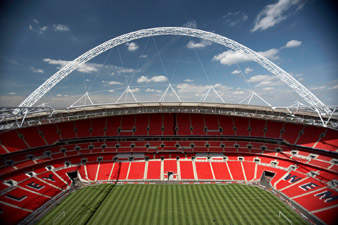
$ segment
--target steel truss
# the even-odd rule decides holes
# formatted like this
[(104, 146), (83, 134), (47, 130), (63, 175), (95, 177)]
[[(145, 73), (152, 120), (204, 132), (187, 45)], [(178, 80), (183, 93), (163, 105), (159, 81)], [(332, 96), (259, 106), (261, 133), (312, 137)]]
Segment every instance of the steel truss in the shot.
[(235, 41), (223, 36), (210, 32), (197, 29), (180, 27), (160, 27), (156, 28), (144, 29), (122, 35), (109, 40), (95, 47), (81, 55), (65, 66), (53, 75), (27, 97), (18, 107), (32, 107), (37, 102), (53, 87), (70, 73), (78, 68), (79, 66), (106, 51), (119, 45), (135, 40), (147, 37), (166, 35), (174, 35), (187, 36), (199, 38), (220, 44), (245, 55), (265, 68), (297, 92), (305, 101), (316, 109), (321, 114), (331, 114), (331, 110), (310, 91), (288, 73), (266, 58), (249, 48)]

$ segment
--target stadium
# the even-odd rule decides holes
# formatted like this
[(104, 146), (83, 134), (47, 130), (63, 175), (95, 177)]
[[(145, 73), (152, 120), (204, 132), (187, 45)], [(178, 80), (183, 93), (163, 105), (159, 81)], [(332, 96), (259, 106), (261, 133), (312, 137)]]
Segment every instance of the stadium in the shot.
[[(0, 140), (1, 162), (0, 174), (1, 178), (0, 217), (3, 224), (200, 224), (336, 224), (338, 205), (338, 117), (334, 109), (328, 107), (298, 81), (265, 57), (232, 40), (216, 34), (197, 29), (178, 27), (161, 27), (135, 31), (112, 39), (90, 50), (63, 67), (47, 80), (17, 107), (1, 109)], [(304, 99), (311, 107), (300, 105), (293, 108), (225, 103), (214, 86), (210, 86), (200, 102), (181, 101), (173, 86), (169, 83), (161, 98), (155, 102), (137, 101), (129, 84), (114, 104), (94, 104), (87, 92), (69, 107), (61, 108), (34, 105), (61, 80), (84, 63), (110, 49), (137, 39), (162, 35), (177, 35), (201, 38), (241, 52), (275, 75)], [(180, 100), (176, 102), (164, 101), (170, 92)], [(221, 102), (205, 101), (212, 92)], [(80, 106), (75, 104), (86, 98), (90, 104)], [(129, 94), (133, 102), (119, 102)], [(253, 91), (249, 101), (255, 96), (266, 102)]]

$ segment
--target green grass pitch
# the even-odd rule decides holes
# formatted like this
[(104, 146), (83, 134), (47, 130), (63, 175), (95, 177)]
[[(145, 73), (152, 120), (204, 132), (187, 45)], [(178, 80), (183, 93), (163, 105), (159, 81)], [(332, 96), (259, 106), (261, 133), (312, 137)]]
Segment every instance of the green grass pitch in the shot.
[[(216, 184), (186, 184), (168, 185), (140, 184), (120, 185), (102, 184), (83, 188), (71, 194), (50, 212), (46, 216), (42, 218), (38, 224), (53, 224), (54, 219), (58, 217), (54, 224), (77, 224), (75, 225), (86, 224), (101, 225), (103, 224), (132, 225), (136, 224), (141, 225), (188, 225), (211, 224), (230, 224), (234, 225), (255, 224), (264, 224), (268, 225), (279, 224), (290, 224), (286, 219), (278, 217), (279, 210), (292, 221), (292, 224), (307, 224), (304, 220), (272, 194), (257, 187), (237, 184), (218, 185)], [(66, 215), (60, 215), (64, 210)]]

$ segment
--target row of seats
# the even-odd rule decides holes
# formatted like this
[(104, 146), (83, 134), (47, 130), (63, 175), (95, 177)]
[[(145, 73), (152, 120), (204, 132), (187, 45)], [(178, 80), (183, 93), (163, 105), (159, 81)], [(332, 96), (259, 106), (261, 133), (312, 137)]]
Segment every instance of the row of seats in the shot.
[(170, 114), (162, 113), (164, 114), (134, 115), (115, 116), (104, 118), (99, 118), (66, 122), (55, 124), (43, 125), (36, 127), (31, 127), (5, 132), (0, 134), (0, 154), (4, 154), (30, 148), (51, 145), (62, 139), (72, 139), (82, 137), (123, 136), (155, 136), (178, 135), (217, 135), (272, 138), (283, 139), (292, 144), (334, 151), (338, 150), (338, 132), (334, 130), (319, 127), (257, 119), (238, 117), (214, 115), (194, 114)]
[(53, 197), (70, 188), (72, 181), (67, 174), (69, 172), (77, 171), (77, 167), (66, 168), (57, 170), (48, 170), (47, 168), (39, 166), (32, 171), (26, 173), (23, 171), (18, 172), (7, 177), (1, 182), (0, 201), (0, 220), (5, 224), (16, 224), (33, 212), (52, 199)]
[[(290, 166), (297, 166), (293, 161), (274, 158), (260, 155), (228, 155), (224, 161), (225, 154), (184, 154), (175, 153), (171, 154), (162, 154), (160, 160), (156, 158), (145, 160), (150, 154), (133, 155), (134, 160), (130, 161), (128, 156), (124, 154), (112, 154), (98, 163), (97, 159), (101, 155), (87, 155), (87, 163), (80, 165), (82, 158), (77, 156), (61, 160), (54, 160), (49, 162), (54, 171), (40, 165), (35, 165), (24, 173), (19, 171), (2, 177), (0, 207), (3, 212), (10, 214), (15, 210), (23, 211), (22, 218), (42, 205), (54, 196), (69, 187), (71, 181), (65, 172), (77, 170), (82, 180), (91, 182), (102, 181), (112, 181), (121, 180), (128, 181), (161, 180), (172, 179), (176, 180), (215, 181), (227, 180), (231, 181), (250, 181), (259, 180), (266, 171), (274, 174), (271, 183), (274, 188), (282, 192), (312, 212), (317, 213), (319, 217), (325, 215), (326, 208), (330, 208), (338, 199), (337, 193), (328, 184), (334, 180), (338, 180), (337, 174), (315, 168), (315, 167), (299, 165), (292, 170)], [(311, 196), (312, 205), (318, 201), (318, 208), (312, 208), (303, 199), (303, 194)], [(71, 162), (65, 169), (65, 161)], [(18, 183), (11, 187), (8, 182)], [(78, 164), (74, 167), (68, 167), (72, 164)], [(113, 157), (117, 158), (117, 161), (112, 161)]]
[[(106, 141), (106, 142), (65, 145), (57, 147), (52, 147), (36, 150), (32, 150), (28, 152), (21, 152), (14, 154), (2, 156), (0, 162), (0, 174), (7, 174), (19, 170), (43, 163), (47, 165), (49, 161), (56, 160), (62, 160), (67, 158), (71, 158), (80, 162), (84, 158), (88, 158), (88, 161), (97, 161), (98, 157), (104, 160), (112, 160), (112, 153), (139, 154), (145, 154), (150, 159), (160, 159), (161, 157), (168, 158), (182, 157), (182, 153), (176, 145), (180, 143), (182, 147), (193, 144), (197, 150), (193, 152), (184, 150), (186, 157), (191, 157), (200, 153), (222, 153), (226, 155), (233, 154), (241, 154), (246, 155), (250, 154), (271, 156), (263, 160), (270, 160), (266, 163), (271, 163), (273, 158), (289, 160), (295, 163), (302, 163), (317, 167), (319, 169), (326, 169), (334, 172), (338, 172), (338, 160), (327, 155), (319, 154), (300, 149), (294, 150), (287, 146), (254, 142), (235, 141), (184, 141), (180, 142), (172, 141), (142, 141), (126, 142)], [(162, 150), (167, 147), (177, 151), (172, 153), (167, 152), (167, 150)], [(160, 150), (153, 150), (147, 151), (147, 149), (152, 149), (155, 147)], [(222, 151), (213, 151), (219, 147)], [(139, 151), (135, 151), (136, 148), (144, 149)], [(284, 164), (283, 160), (279, 160), (279, 163)], [(101, 154), (98, 156), (94, 155)]]

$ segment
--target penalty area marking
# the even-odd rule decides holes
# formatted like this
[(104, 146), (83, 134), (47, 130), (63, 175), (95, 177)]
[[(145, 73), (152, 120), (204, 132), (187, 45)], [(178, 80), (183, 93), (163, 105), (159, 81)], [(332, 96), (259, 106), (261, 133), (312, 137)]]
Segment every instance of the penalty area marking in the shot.
[(281, 217), (281, 214), (290, 224), (291, 225), (292, 225), (292, 221), (285, 216), (280, 210), (279, 212), (279, 217)]
[(62, 211), (53, 221), (53, 225), (55, 225), (56, 221), (63, 215), (65, 217), (66, 215), (65, 211)]

